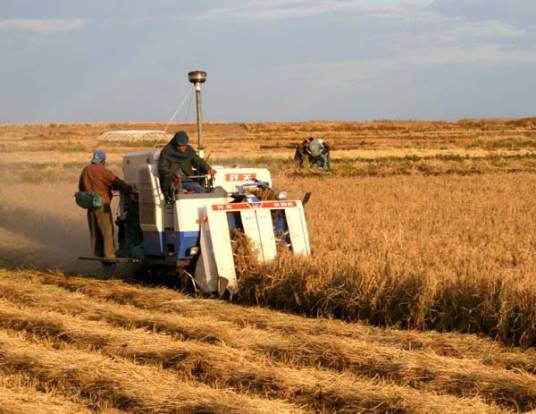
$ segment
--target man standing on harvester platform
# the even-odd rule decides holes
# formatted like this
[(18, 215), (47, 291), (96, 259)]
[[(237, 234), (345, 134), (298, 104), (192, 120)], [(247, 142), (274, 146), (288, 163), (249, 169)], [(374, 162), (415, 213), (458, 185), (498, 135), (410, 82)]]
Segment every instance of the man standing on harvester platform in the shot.
[(175, 191), (180, 187), (185, 191), (197, 193), (207, 192), (194, 177), (200, 175), (210, 174), (212, 178), (217, 172), (204, 160), (203, 160), (189, 144), (189, 139), (187, 133), (179, 130), (161, 152), (158, 163), (158, 173), (162, 190), (168, 203), (172, 203), (175, 199)]
[(87, 209), (87, 214), (91, 240), (91, 245), (95, 256), (108, 259), (112, 259), (116, 257), (114, 238), (114, 226), (111, 208), (112, 190), (118, 190), (125, 193), (130, 193), (133, 189), (111, 171), (105, 167), (106, 157), (105, 151), (97, 150), (93, 154), (90, 164), (82, 170), (79, 181), (79, 192), (97, 193), (101, 200), (97, 205), (101, 205), (100, 207)]

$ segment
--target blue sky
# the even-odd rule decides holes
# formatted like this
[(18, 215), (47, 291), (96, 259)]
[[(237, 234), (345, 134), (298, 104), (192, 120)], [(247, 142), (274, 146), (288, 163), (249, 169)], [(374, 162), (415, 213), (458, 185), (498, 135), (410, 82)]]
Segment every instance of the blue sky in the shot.
[[(188, 70), (201, 69), (208, 71), (208, 81), (203, 91), (205, 118), (215, 121), (362, 120), (371, 119), (456, 119), (466, 117), (523, 116), (534, 115), (536, 107), (536, 0), (203, 0), (191, 1), (151, 0), (0, 0), (0, 122), (167, 121), (191, 87), (186, 78)], [(182, 111), (177, 120), (192, 120), (193, 112)]]

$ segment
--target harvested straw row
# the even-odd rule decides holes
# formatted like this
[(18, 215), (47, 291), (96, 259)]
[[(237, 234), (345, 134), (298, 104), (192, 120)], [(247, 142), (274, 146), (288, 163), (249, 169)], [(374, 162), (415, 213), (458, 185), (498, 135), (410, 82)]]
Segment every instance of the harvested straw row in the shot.
[(97, 405), (93, 408), (99, 410), (101, 405), (115, 407), (133, 413), (145, 413), (150, 412), (167, 413), (190, 412), (231, 413), (298, 413), (300, 410), (282, 402), (256, 399), (226, 391), (213, 389), (203, 384), (181, 381), (174, 375), (149, 366), (139, 366), (121, 358), (110, 359), (96, 353), (86, 353), (69, 349), (53, 350), (43, 346), (29, 343), (17, 337), (0, 332), (0, 370), (9, 373), (23, 372), (33, 377), (44, 388), (53, 386), (67, 395), (84, 395)]
[[(3, 372), (0, 368), (0, 413), (25, 413), (29, 412), (34, 413), (77, 413), (89, 414), (95, 411), (96, 407), (95, 403), (83, 395), (70, 395), (67, 397), (60, 392), (55, 386), (51, 385), (44, 387), (42, 383), (26, 373), (22, 372), (18, 373), (9, 373)], [(125, 414), (127, 412), (113, 407), (108, 407), (100, 406), (99, 414)]]
[[(5, 414), (18, 414), (22, 413), (43, 414), (62, 414), (66, 412), (76, 414), (89, 414), (92, 412), (88, 408), (83, 405), (76, 403), (56, 394), (50, 390), (46, 392), (39, 391), (31, 385), (29, 380), (21, 375), (2, 375), (0, 378), (0, 413)], [(112, 414), (111, 410), (105, 414)]]
[(365, 340), (370, 343), (376, 343), (411, 350), (420, 349), (451, 357), (477, 359), (483, 364), (503, 367), (509, 369), (520, 369), (536, 373), (536, 351), (532, 349), (524, 350), (503, 346), (494, 341), (468, 334), (406, 331), (384, 328), (379, 328), (333, 320), (319, 319), (313, 320), (254, 307), (244, 308), (227, 304), (221, 301), (193, 299), (173, 290), (157, 288), (150, 289), (130, 285), (117, 281), (101, 281), (84, 278), (75, 278), (43, 273), (32, 274), (25, 277), (44, 283), (54, 284), (72, 291), (79, 291), (89, 296), (122, 304), (130, 304), (142, 309), (176, 313), (192, 318), (205, 317), (209, 314), (213, 318), (232, 323), (237, 327), (249, 326), (271, 332), (279, 332), (286, 335), (294, 335), (298, 334), (313, 335), (324, 334)]
[(209, 342), (221, 342), (236, 348), (252, 350), (269, 356), (274, 360), (304, 366), (321, 366), (333, 369), (350, 371), (357, 375), (383, 378), (395, 381), (399, 384), (436, 392), (445, 392), (460, 396), (482, 395), (489, 401), (505, 406), (531, 408), (536, 402), (536, 379), (529, 374), (511, 372), (500, 368), (494, 369), (471, 360), (458, 360), (418, 351), (410, 352), (384, 346), (372, 346), (367, 342), (321, 335), (314, 337), (295, 335), (291, 337), (267, 333), (253, 329), (229, 330), (229, 324), (200, 318), (193, 320), (176, 315), (171, 315), (155, 312), (149, 313), (123, 304), (118, 311), (117, 306), (94, 303), (81, 295), (67, 292), (61, 289), (48, 287), (51, 291), (48, 295), (37, 287), (28, 286), (23, 283), (9, 285), (0, 280), (0, 296), (13, 301), (79, 316), (93, 320), (104, 320), (116, 326), (145, 328), (165, 332), (183, 339), (193, 339)]
[(165, 335), (151, 334), (144, 331), (115, 329), (104, 323), (77, 320), (54, 312), (42, 312), (38, 315), (27, 309), (18, 309), (0, 301), (0, 325), (11, 327), (60, 346), (67, 344), (83, 349), (99, 350), (108, 355), (124, 357), (137, 362), (155, 364), (217, 387), (232, 387), (239, 391), (244, 391), (274, 398), (283, 398), (316, 411), (326, 412), (351, 413), (378, 408), (382, 412), (423, 412), (454, 413), (471, 408), (472, 412), (498, 412), (498, 408), (487, 406), (478, 399), (457, 398), (418, 391), (385, 383), (380, 384), (348, 374), (342, 375), (321, 370), (307, 369), (294, 369), (280, 365), (266, 364), (246, 351), (237, 351), (226, 347), (188, 342), (177, 342)]
[(0, 387), (0, 413), (5, 414), (18, 414), (22, 413), (43, 414), (63, 414), (67, 412), (74, 414), (90, 414), (91, 410), (76, 405), (67, 400), (54, 398), (46, 394), (39, 395), (33, 389), (31, 393), (28, 391), (16, 392), (8, 388)]

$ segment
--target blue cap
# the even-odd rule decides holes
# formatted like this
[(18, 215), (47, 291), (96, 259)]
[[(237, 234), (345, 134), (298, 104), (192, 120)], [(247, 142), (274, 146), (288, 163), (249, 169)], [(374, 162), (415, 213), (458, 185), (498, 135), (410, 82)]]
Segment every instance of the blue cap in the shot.
[(178, 131), (174, 136), (172, 140), (174, 146), (185, 145), (187, 145), (189, 141), (189, 138), (186, 132), (184, 131)]
[(95, 150), (97, 151), (94, 151), (91, 161), (92, 164), (98, 164), (106, 160), (106, 154), (104, 151), (100, 150)]

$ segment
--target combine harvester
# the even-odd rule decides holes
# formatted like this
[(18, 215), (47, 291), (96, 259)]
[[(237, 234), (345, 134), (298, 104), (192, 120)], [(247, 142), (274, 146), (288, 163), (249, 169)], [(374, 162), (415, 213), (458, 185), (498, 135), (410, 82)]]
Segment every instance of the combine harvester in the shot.
[[(133, 196), (121, 196), (119, 224), (120, 256), (115, 262), (139, 262), (148, 273), (169, 273), (181, 276), (182, 280), (191, 280), (195, 289), (207, 294), (232, 295), (237, 292), (238, 286), (232, 243), (232, 239), (236, 232), (242, 232), (250, 239), (260, 262), (267, 262), (274, 259), (280, 249), (284, 248), (297, 255), (310, 255), (310, 249), (308, 233), (303, 206), (308, 201), (310, 194), (306, 194), (303, 200), (287, 200), (285, 192), (276, 193), (273, 189), (270, 171), (262, 168), (239, 168), (213, 167), (217, 172), (213, 180), (208, 176), (196, 176), (208, 193), (186, 193), (179, 187), (171, 204), (166, 201), (159, 182), (157, 165), (160, 151), (127, 153), (123, 160), (124, 180), (136, 190)], [(188, 74), (190, 82), (194, 84), (196, 95), (198, 147), (199, 155), (204, 156), (202, 137), (201, 85), (206, 79), (206, 72), (196, 71)], [(260, 192), (273, 194), (268, 200), (259, 197)]]

